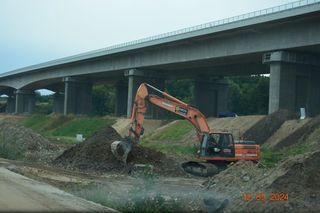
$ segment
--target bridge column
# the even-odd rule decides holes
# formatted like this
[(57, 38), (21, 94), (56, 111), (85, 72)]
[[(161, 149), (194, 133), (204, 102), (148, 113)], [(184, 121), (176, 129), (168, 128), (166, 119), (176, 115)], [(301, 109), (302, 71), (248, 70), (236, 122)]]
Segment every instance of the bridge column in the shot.
[(16, 102), (15, 100), (15, 96), (11, 95), (9, 95), (7, 99), (6, 113), (15, 113), (15, 102)]
[(17, 114), (26, 113), (30, 114), (33, 112), (35, 104), (35, 93), (33, 92), (35, 91), (18, 89), (18, 90), (15, 91), (15, 113)]
[[(146, 75), (143, 71), (135, 69), (132, 69), (125, 72), (125, 76), (128, 77), (128, 93), (127, 104), (127, 117), (131, 117), (131, 113), (136, 93), (137, 90), (141, 83), (145, 82), (150, 84), (156, 87), (161, 90), (165, 89), (164, 88), (164, 79), (156, 76), (152, 76), (152, 74)], [(145, 116), (147, 118), (151, 118), (156, 119), (163, 118), (164, 112), (162, 109), (151, 104), (148, 104), (148, 108), (147, 112)]]
[(263, 63), (269, 64), (270, 68), (269, 106), (269, 114), (281, 109), (286, 109), (298, 113), (300, 108), (306, 108), (307, 114), (312, 116), (320, 113), (319, 104), (320, 106), (320, 77), (319, 62), (315, 57), (299, 53), (281, 51), (272, 53), (268, 53), (264, 55)]
[(227, 80), (223, 79), (219, 79), (209, 80), (209, 78), (203, 77), (200, 78), (196, 79), (194, 82), (193, 101), (195, 105), (204, 115), (208, 117), (211, 116), (217, 116), (218, 112), (227, 111), (228, 86)]
[(65, 84), (64, 99), (64, 107), (63, 111), (64, 115), (71, 114), (89, 114), (91, 113), (92, 101), (92, 83), (86, 79), (79, 78), (73, 77), (65, 77), (63, 80)]
[(56, 113), (63, 113), (64, 111), (64, 94), (60, 93), (61, 92), (56, 92), (53, 96), (53, 112)]

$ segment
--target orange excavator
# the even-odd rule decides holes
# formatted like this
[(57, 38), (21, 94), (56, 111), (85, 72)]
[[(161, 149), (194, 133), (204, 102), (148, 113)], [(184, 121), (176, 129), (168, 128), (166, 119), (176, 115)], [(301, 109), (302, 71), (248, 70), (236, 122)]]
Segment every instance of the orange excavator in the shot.
[[(142, 83), (139, 87), (136, 94), (131, 117), (131, 126), (129, 130), (129, 135), (125, 141), (116, 141), (111, 144), (111, 149), (116, 158), (126, 163), (127, 157), (132, 148), (139, 140), (144, 131), (143, 124), (144, 120), (144, 116), (147, 110), (147, 102), (148, 102), (164, 109), (180, 116), (187, 120), (195, 127), (199, 142), (199, 149), (197, 155), (197, 160), (186, 162), (181, 165), (183, 170), (188, 173), (199, 176), (211, 176), (217, 173), (227, 165), (228, 163), (240, 160), (258, 161), (260, 157), (260, 146), (252, 143), (248, 144), (235, 143), (232, 133), (226, 132), (211, 132), (205, 116), (197, 109), (170, 95), (146, 83)], [(153, 90), (164, 97), (149, 93), (149, 89)]]

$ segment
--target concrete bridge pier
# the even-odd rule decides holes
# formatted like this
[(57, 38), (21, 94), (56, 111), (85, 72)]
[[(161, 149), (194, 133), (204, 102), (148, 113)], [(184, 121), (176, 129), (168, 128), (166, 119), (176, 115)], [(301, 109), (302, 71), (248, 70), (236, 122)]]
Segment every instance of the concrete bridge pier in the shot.
[(56, 92), (53, 96), (53, 112), (56, 113), (64, 113), (64, 94), (60, 92)]
[(219, 112), (227, 111), (228, 89), (228, 84), (226, 80), (222, 78), (220, 79), (216, 79), (208, 80), (211, 78), (202, 76), (202, 77), (197, 78), (194, 82), (193, 100), (194, 104), (205, 116), (210, 117), (212, 116), (216, 117)]
[(63, 111), (64, 115), (73, 114), (86, 114), (86, 115), (91, 113), (92, 105), (92, 84), (88, 79), (73, 77), (66, 77), (62, 80), (65, 84), (64, 99), (64, 104)]
[(15, 113), (18, 114), (25, 113), (30, 114), (33, 112), (35, 104), (36, 98), (35, 100), (35, 95), (34, 91), (30, 90), (27, 90), (19, 89), (15, 91)]
[[(127, 103), (127, 117), (131, 117), (131, 113), (136, 93), (137, 90), (141, 83), (145, 82), (150, 84), (156, 87), (161, 90), (164, 90), (164, 79), (157, 76), (152, 76), (152, 74), (147, 75), (141, 70), (134, 69), (130, 69), (125, 72), (125, 76), (128, 77), (128, 82)], [(164, 114), (164, 110), (154, 105), (150, 104), (148, 104), (148, 109), (145, 117), (148, 118), (158, 119), (163, 118)]]
[(280, 51), (276, 52), (264, 54), (263, 63), (270, 65), (270, 76), (269, 99), (269, 114), (281, 109), (285, 109), (296, 112), (299, 112), (300, 108), (306, 108), (307, 115), (312, 116), (320, 113), (319, 104), (320, 106), (320, 67), (319, 60), (314, 56), (299, 53)]
[(15, 101), (16, 103), (15, 99), (15, 96), (13, 95), (8, 95), (7, 101), (6, 112), (7, 113), (15, 113)]

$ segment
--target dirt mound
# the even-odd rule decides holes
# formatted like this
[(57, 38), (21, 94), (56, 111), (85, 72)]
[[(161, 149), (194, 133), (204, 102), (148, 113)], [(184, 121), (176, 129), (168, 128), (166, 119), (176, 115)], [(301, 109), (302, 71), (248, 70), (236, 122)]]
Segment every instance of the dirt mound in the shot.
[(288, 201), (286, 201), (286, 205), (278, 206), (274, 201), (269, 203), (269, 212), (283, 210), (283, 212), (302, 212), (300, 211), (309, 212), (320, 212), (320, 205), (319, 201), (320, 197), (320, 185), (319, 181), (320, 177), (320, 151), (315, 152), (290, 158), (285, 161), (272, 171), (278, 173), (281, 171), (283, 172), (268, 181), (272, 180), (271, 184), (267, 185), (263, 190), (267, 192), (284, 193), (288, 193)]
[(209, 128), (215, 131), (227, 131), (231, 132), (236, 140), (240, 139), (240, 138), (245, 131), (246, 131), (266, 116), (263, 115), (254, 115), (250, 116), (243, 116), (224, 118), (209, 118), (208, 121)]
[[(76, 145), (67, 150), (61, 155), (53, 161), (54, 164), (62, 166), (69, 169), (78, 169), (83, 170), (100, 172), (109, 171), (123, 171), (128, 167), (121, 162), (117, 160), (114, 156), (111, 151), (111, 142), (118, 140), (124, 140), (112, 127), (108, 127), (97, 132), (82, 143)], [(167, 160), (163, 154), (159, 152), (143, 147), (139, 145), (133, 146), (133, 148), (127, 159), (129, 166), (133, 164), (149, 164), (154, 165), (156, 170), (160, 170), (166, 164)]]
[[(259, 164), (255, 164), (251, 162), (244, 161), (240, 161), (231, 166), (217, 175), (211, 178), (204, 184), (211, 194), (219, 195), (220, 200), (227, 199), (231, 202), (224, 212), (233, 212), (245, 209), (249, 212), (299, 212), (303, 211), (307, 212), (312, 211), (319, 212), (320, 208), (319, 197), (320, 199), (320, 185), (319, 181), (320, 175), (320, 150), (312, 153), (308, 153), (290, 158), (284, 161), (274, 168), (259, 168)], [(283, 193), (288, 193), (288, 200), (284, 201), (270, 200), (273, 194), (280, 194)], [(253, 195), (251, 201), (244, 202), (244, 193)], [(262, 193), (266, 196), (264, 201), (256, 200), (256, 196)]]
[(296, 119), (297, 118), (296, 114), (286, 110), (280, 110), (278, 111), (273, 113), (265, 117), (258, 122), (244, 133), (244, 138), (247, 139), (255, 141), (259, 144), (262, 144), (267, 141), (267, 139), (277, 131), (286, 120)]
[[(320, 151), (317, 151), (304, 156), (300, 156), (293, 159), (290, 159), (281, 164), (282, 169), (286, 170), (285, 174), (279, 177), (275, 181), (274, 179), (273, 183), (268, 187), (274, 191), (290, 192), (291, 199), (299, 198), (303, 197), (307, 197), (311, 198), (316, 196), (318, 200), (320, 197)], [(320, 207), (320, 204), (317, 205)]]
[(46, 162), (50, 161), (54, 158), (56, 153), (59, 149), (55, 144), (50, 143), (50, 141), (43, 137), (39, 134), (33, 131), (18, 124), (2, 120), (4, 121), (0, 121), (0, 152), (2, 157), (10, 159), (37, 161)]
[(312, 119), (294, 132), (276, 144), (273, 148), (276, 150), (276, 149), (280, 149), (284, 147), (292, 145), (298, 142), (300, 139), (305, 140), (316, 128), (320, 127), (320, 116), (318, 116)]
[(292, 134), (293, 134), (305, 125), (311, 120), (309, 117), (308, 119), (304, 119), (302, 120), (298, 119), (285, 121), (277, 131), (263, 144), (263, 148), (264, 147), (268, 149), (272, 149), (280, 144), (287, 138)]

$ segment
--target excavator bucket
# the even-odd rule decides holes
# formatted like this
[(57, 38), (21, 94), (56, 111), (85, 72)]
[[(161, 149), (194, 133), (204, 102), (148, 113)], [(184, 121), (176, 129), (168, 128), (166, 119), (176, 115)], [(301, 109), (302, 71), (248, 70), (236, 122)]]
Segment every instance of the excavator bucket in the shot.
[(127, 163), (127, 159), (128, 155), (132, 149), (132, 144), (130, 142), (126, 141), (113, 141), (111, 145), (111, 150), (114, 156), (119, 160), (125, 163)]

